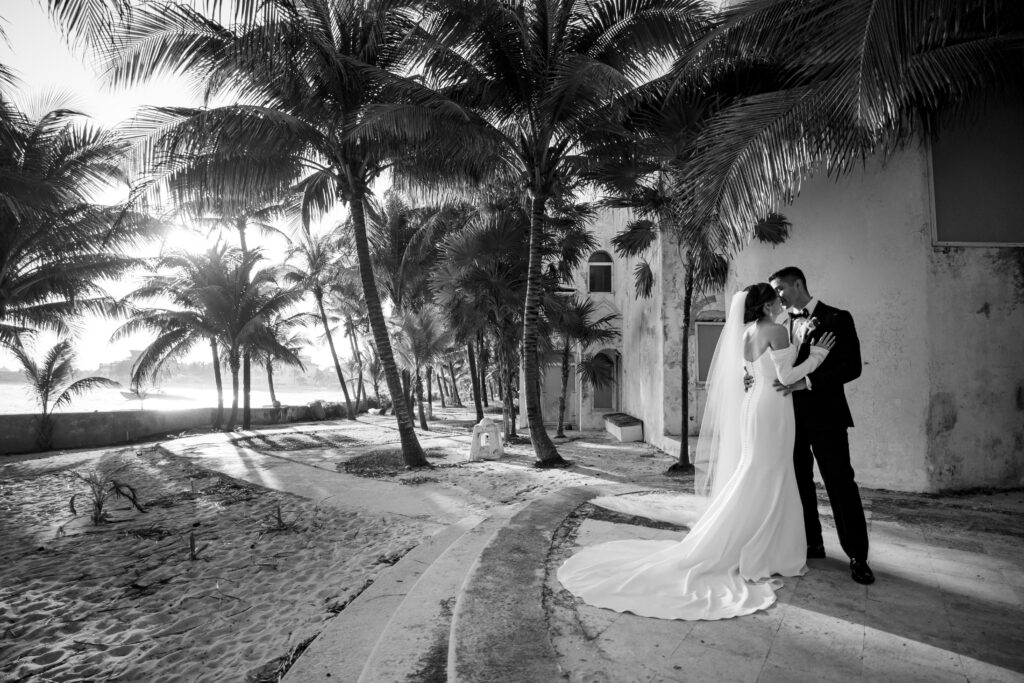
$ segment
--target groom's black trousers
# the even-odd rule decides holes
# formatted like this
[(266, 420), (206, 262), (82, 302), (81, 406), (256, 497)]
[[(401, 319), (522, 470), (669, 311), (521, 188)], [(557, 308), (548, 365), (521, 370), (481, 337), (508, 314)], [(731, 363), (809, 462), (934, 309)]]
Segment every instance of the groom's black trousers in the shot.
[(842, 549), (850, 557), (867, 561), (868, 552), (868, 535), (864, 513), (850, 458), (849, 443), (846, 429), (819, 430), (801, 430), (798, 423), (794, 452), (794, 465), (798, 489), (803, 509), (805, 528), (808, 546), (823, 545), (822, 531), (817, 508), (817, 496), (814, 481), (813, 464), (816, 459), (829, 500)]

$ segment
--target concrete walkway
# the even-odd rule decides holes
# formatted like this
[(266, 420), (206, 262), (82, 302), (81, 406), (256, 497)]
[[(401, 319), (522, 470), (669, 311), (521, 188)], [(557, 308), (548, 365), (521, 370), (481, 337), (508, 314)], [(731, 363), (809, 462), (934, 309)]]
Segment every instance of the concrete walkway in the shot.
[[(332, 506), (385, 512), (436, 523), (440, 528), (472, 516), (473, 512), (460, 497), (427, 492), (388, 481), (339, 474), (338, 465), (364, 452), (399, 442), (393, 419), (362, 416), (358, 421), (303, 424), (249, 432), (226, 433), (216, 432), (184, 437), (161, 443), (161, 448), (173, 454), (195, 459), (201, 467), (266, 488), (284, 491)], [(301, 437), (305, 442), (301, 456), (278, 450), (272, 453), (257, 448), (267, 437)], [(470, 436), (438, 433), (419, 437), (424, 448), (456, 445), (468, 451)]]
[[(528, 503), (495, 508), (483, 516), (460, 499), (389, 482), (338, 475), (337, 465), (353, 449), (329, 445), (332, 433), (380, 438), (386, 420), (287, 427), (277, 433), (310, 430), (327, 440), (317, 455), (260, 454), (239, 445), (238, 436), (204, 435), (163, 443), (167, 451), (199, 460), (198, 464), (253, 483), (342, 506), (384, 511), (436, 522), (435, 536), (407, 555), (333, 620), (288, 672), (287, 681), (463, 681), (467, 682), (622, 681), (1024, 681), (1024, 492), (938, 498), (864, 490), (877, 583), (866, 588), (851, 581), (824, 503), (827, 560), (812, 561), (808, 575), (787, 581), (774, 607), (750, 616), (715, 622), (684, 622), (647, 619), (588, 607), (560, 588), (553, 572), (577, 547), (619, 538), (678, 538), (681, 531), (650, 526), (642, 520), (614, 517), (587, 503), (594, 496), (636, 491), (636, 486), (606, 481), (559, 491)], [(468, 437), (454, 434), (434, 437), (468, 448)]]
[[(678, 538), (679, 532), (593, 519), (582, 504), (596, 491), (575, 489), (550, 498), (539, 515), (512, 520), (512, 529), (520, 522), (532, 538), (533, 561), (547, 548), (544, 576), (532, 576), (526, 567), (508, 569), (505, 548), (488, 548), (473, 579), (464, 588), (465, 599), (472, 601), (453, 628), (457, 676), (449, 680), (476, 681), (516, 680), (515, 625), (495, 618), (506, 601), (491, 598), (498, 587), (492, 577), (530, 577), (516, 585), (521, 604), (542, 604), (548, 642), (543, 652), (551, 664), (535, 680), (599, 681), (894, 681), (1024, 681), (1024, 551), (1020, 492), (968, 499), (916, 499), (914, 508), (892, 512), (892, 496), (866, 494), (867, 504), (885, 509), (884, 515), (874, 511), (870, 524), (875, 585), (865, 587), (853, 582), (832, 528), (826, 531), (828, 559), (812, 561), (807, 576), (788, 580), (774, 607), (747, 617), (713, 622), (661, 621), (589, 607), (562, 589), (553, 575), (559, 564), (578, 547), (621, 538)], [(950, 505), (956, 507), (956, 523), (950, 524)], [(551, 519), (566, 520), (561, 524), (542, 524)]]

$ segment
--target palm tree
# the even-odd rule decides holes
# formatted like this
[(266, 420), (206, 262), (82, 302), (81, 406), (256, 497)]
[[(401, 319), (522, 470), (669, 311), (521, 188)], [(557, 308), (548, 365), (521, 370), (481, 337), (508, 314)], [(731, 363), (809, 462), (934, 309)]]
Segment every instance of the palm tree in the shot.
[(361, 360), (353, 358), (344, 362), (345, 369), (353, 385), (354, 401), (358, 412), (360, 406), (366, 404), (364, 373), (364, 366)]
[[(506, 439), (515, 439), (515, 395), (519, 376), (521, 331), (523, 323), (523, 303), (528, 273), (529, 211), (506, 194), (493, 197), (486, 203), (467, 212), (460, 227), (452, 230), (439, 247), (440, 258), (431, 275), (431, 288), (439, 308), (443, 310), (456, 337), (467, 341), (485, 331), (494, 342), (499, 392), (503, 405)], [(552, 202), (555, 206), (540, 252), (549, 265), (542, 279), (546, 301), (552, 301), (550, 297), (597, 244), (584, 225), (590, 216), (589, 207)]]
[[(150, 332), (158, 335), (136, 359), (132, 372), (132, 388), (137, 387), (156, 376), (166, 363), (184, 358), (200, 343), (209, 342), (217, 396), (217, 410), (213, 428), (220, 429), (224, 416), (224, 405), (219, 334), (216, 318), (208, 307), (204, 293), (221, 281), (228, 266), (228, 246), (217, 244), (202, 253), (179, 251), (167, 253), (151, 266), (153, 271), (137, 289), (126, 295), (125, 302), (130, 313), (127, 319), (112, 335), (112, 341), (122, 339), (138, 332)], [(160, 302), (173, 308), (160, 308), (149, 302)]]
[[(255, 351), (268, 353), (297, 362), (297, 356), (266, 331), (267, 322), (299, 303), (304, 293), (297, 288), (282, 288), (277, 284), (278, 272), (272, 269), (255, 270), (262, 257), (257, 250), (243, 255), (240, 250), (218, 243), (202, 254), (175, 252), (164, 256), (157, 265), (169, 273), (155, 275), (129, 296), (132, 302), (166, 296), (178, 309), (155, 309), (136, 308), (135, 314), (114, 333), (117, 339), (145, 328), (157, 332), (158, 338), (143, 351), (133, 370), (133, 383), (156, 372), (166, 361), (184, 356), (203, 338), (210, 341), (218, 387), (218, 426), (222, 409), (219, 373), (221, 357), (226, 361), (232, 375), (232, 404), (226, 425), (227, 430), (233, 429), (237, 419), (239, 403), (239, 373), (243, 368), (243, 357)], [(248, 404), (249, 382), (243, 377), (244, 402)]]
[(275, 311), (264, 323), (253, 336), (250, 342), (252, 359), (263, 363), (267, 377), (268, 388), (272, 403), (275, 407), (279, 407), (274, 384), (274, 363), (279, 362), (305, 370), (299, 356), (302, 350), (307, 345), (307, 340), (301, 329), (316, 322), (319, 317), (308, 313), (297, 313), (287, 316)]
[(325, 307), (326, 297), (336, 282), (339, 269), (335, 259), (337, 241), (335, 236), (329, 232), (317, 235), (308, 230), (302, 230), (290, 248), (288, 255), (290, 267), (285, 274), (285, 280), (312, 294), (328, 345), (345, 402), (347, 419), (355, 419), (356, 413), (352, 405), (331, 330), (328, 313)]
[[(583, 350), (592, 345), (610, 342), (619, 336), (619, 331), (610, 327), (618, 314), (610, 314), (595, 319), (595, 304), (591, 299), (581, 300), (574, 296), (570, 299), (563, 302), (559, 309), (554, 310), (550, 316), (553, 328), (562, 337), (561, 366), (561, 382), (558, 421), (556, 437), (564, 437), (564, 422), (571, 353), (576, 346)], [(601, 375), (593, 369), (593, 361), (591, 361), (591, 370), (588, 374), (592, 384), (601, 385)]]
[(421, 428), (427, 431), (428, 427), (423, 407), (423, 389), (421, 369), (428, 366), (446, 354), (451, 346), (453, 338), (449, 330), (442, 325), (443, 316), (432, 306), (425, 306), (417, 311), (401, 311), (396, 318), (396, 349), (400, 357), (413, 373), (413, 384), (416, 395)]
[(450, 228), (450, 221), (446, 220), (451, 212), (450, 208), (413, 207), (402, 194), (392, 189), (384, 193), (382, 203), (367, 202), (367, 225), (371, 256), (375, 269), (377, 281), (385, 297), (390, 300), (395, 309), (416, 310), (429, 303), (428, 277), (436, 258), (436, 245)]
[[(478, 381), (482, 406), (479, 412), (482, 413), (483, 409), (489, 407), (488, 394), (489, 396), (488, 386), (487, 382), (490, 357), (490, 348), (482, 330), (478, 330), (475, 341), (478, 351)], [(472, 344), (474, 340), (471, 340), (467, 343)]]
[(469, 220), (462, 229), (448, 236), (439, 247), (441, 255), (438, 267), (431, 273), (431, 287), (438, 307), (445, 312), (451, 328), (463, 336), (482, 325), (495, 341), (499, 379), (497, 383), (503, 406), (504, 435), (507, 441), (516, 437), (514, 387), (518, 379), (519, 337), (522, 321), (522, 304), (527, 263), (524, 257), (523, 232), (513, 213), (496, 212), (488, 215), (482, 213)]
[[(603, 162), (588, 170), (588, 178), (608, 194), (601, 203), (608, 207), (629, 209), (634, 218), (612, 242), (619, 256), (639, 258), (633, 273), (636, 298), (648, 298), (653, 291), (656, 274), (646, 257), (663, 234), (668, 234), (677, 244), (683, 262), (683, 323), (681, 327), (681, 385), (682, 389), (681, 438), (684, 445), (689, 428), (689, 403), (686, 397), (689, 384), (689, 347), (694, 297), (721, 288), (726, 282), (731, 254), (737, 244), (716, 231), (683, 230), (687, 217), (680, 181), (697, 155), (692, 145), (715, 112), (736, 97), (737, 89), (769, 86), (774, 80), (764, 75), (759, 64), (740, 72), (733, 72), (719, 81), (710, 80), (699, 87), (682, 88), (667, 81), (659, 81), (636, 93), (629, 103), (622, 127), (603, 141)], [(772, 213), (752, 226), (752, 236), (762, 242), (776, 244), (786, 240), (790, 225), (783, 215)], [(688, 449), (683, 447), (678, 462), (669, 469), (668, 474), (691, 471)], [(744, 242), (750, 238), (751, 230), (744, 233)]]
[[(261, 236), (277, 235), (287, 239), (286, 235), (275, 223), (285, 218), (287, 209), (284, 204), (262, 200), (267, 194), (278, 188), (259, 188), (265, 191), (260, 192), (255, 188), (247, 188), (257, 197), (252, 199), (232, 195), (231, 187), (215, 191), (203, 184), (204, 176), (189, 168), (172, 174), (166, 179), (176, 213), (184, 217), (197, 228), (205, 228), (208, 235), (219, 233), (218, 239), (222, 239), (225, 230), (236, 234), (241, 252), (246, 253), (250, 252), (248, 236), (250, 229), (255, 229)], [(221, 194), (211, 195), (213, 191)]]
[[(194, 11), (188, 3), (135, 6), (111, 56), (113, 82), (130, 85), (166, 71), (182, 72), (204, 85), (209, 95), (245, 93), (244, 102), (206, 109), (154, 109), (139, 118), (139, 126), (154, 132), (155, 152), (184, 165), (199, 155), (238, 162), (208, 164), (212, 182), (225, 173), (239, 174), (256, 187), (274, 186), (276, 178), (300, 191), (304, 225), (339, 201), (348, 207), (370, 325), (392, 395), (400, 395), (400, 383), (376, 282), (367, 234), (366, 206), (372, 184), (407, 147), (390, 144), (399, 133), (437, 142), (442, 134), (424, 131), (425, 112), (418, 112), (418, 126), (396, 124), (395, 117), (370, 117), (373, 105), (432, 97), (432, 92), (416, 79), (407, 78), (406, 39), (420, 18), (410, 2), (399, 0), (274, 0), (237, 5), (234, 26), (224, 26)], [(405, 462), (410, 466), (428, 466), (414, 431), (412, 417), (402, 402), (396, 402), (396, 414)]]
[(131, 0), (47, 0), (46, 4), (53, 18), (70, 34), (70, 38), (76, 43), (90, 45), (98, 45), (110, 40), (111, 33), (116, 25), (123, 17), (131, 12), (132, 6)]
[(68, 318), (86, 311), (111, 313), (112, 301), (100, 285), (104, 279), (114, 279), (140, 263), (129, 251), (156, 229), (157, 222), (134, 208), (137, 196), (111, 207), (93, 204), (93, 194), (111, 185), (123, 184), (126, 179), (120, 165), (128, 147), (116, 134), (85, 123), (60, 100), (41, 100), (38, 105), (44, 112), (36, 116), (22, 110), (12, 101), (3, 100), (3, 142), (0, 146), (0, 346), (18, 346), (18, 336), (43, 327), (66, 335)]
[(52, 435), (52, 412), (67, 405), (74, 399), (96, 388), (121, 386), (116, 382), (104, 377), (93, 376), (75, 379), (74, 363), (76, 355), (69, 340), (61, 340), (47, 351), (41, 363), (37, 363), (23, 347), (15, 347), (11, 349), (22, 368), (23, 373), (40, 410), (37, 438), (39, 450), (49, 449)]
[(543, 281), (541, 246), (546, 234), (550, 199), (568, 195), (579, 181), (591, 131), (613, 128), (619, 116), (616, 102), (654, 76), (661, 62), (705, 31), (707, 20), (704, 4), (691, 0), (610, 0), (598, 6), (569, 0), (445, 0), (433, 3), (423, 31), (432, 37), (423, 58), (428, 76), (439, 81), (453, 98), (472, 108), (484, 136), (498, 150), (495, 154), (530, 198), (528, 278), (524, 300), (523, 346), (526, 402), (530, 431), (539, 466), (566, 466), (544, 428), (540, 411), (538, 337)]
[(375, 393), (375, 397), (378, 408), (383, 415), (385, 409), (380, 392), (380, 384), (383, 379), (383, 368), (378, 355), (375, 349), (372, 345), (368, 345), (366, 352), (368, 359), (365, 368), (369, 379)]
[[(131, 389), (136, 392), (156, 377), (167, 363), (185, 357), (200, 343), (207, 342), (211, 350), (217, 398), (217, 410), (213, 427), (218, 430), (223, 420), (223, 386), (217, 337), (211, 321), (205, 317), (205, 311), (162, 309), (132, 305), (129, 309), (129, 318), (111, 334), (111, 341), (117, 341), (143, 330), (157, 335), (136, 360), (132, 369)], [(130, 294), (129, 298), (141, 298), (137, 291)]]
[(366, 393), (363, 378), (363, 360), (359, 345), (361, 336), (369, 332), (366, 309), (362, 299), (357, 269), (350, 268), (337, 264), (330, 285), (326, 302), (326, 309), (329, 320), (333, 323), (337, 323), (344, 336), (349, 340), (354, 370), (349, 373), (357, 378), (355, 404), (358, 413), (361, 399), (366, 400)]
[(681, 83), (761, 63), (780, 75), (774, 87), (752, 89), (734, 98), (712, 116), (693, 143), (694, 157), (681, 181), (680, 194), (685, 200), (684, 231), (714, 233), (709, 237), (697, 236), (696, 241), (741, 244), (759, 218), (794, 200), (807, 177), (823, 172), (835, 177), (846, 173), (871, 154), (886, 154), (965, 119), (1005, 95), (1021, 92), (1020, 34), (1024, 27), (1024, 6), (1011, 0), (908, 0), (884, 4), (869, 0), (767, 0), (734, 4), (723, 13), (718, 29), (679, 68)]
[[(238, 410), (238, 374), (244, 357), (251, 357), (252, 351), (256, 349), (298, 362), (297, 356), (268, 333), (267, 321), (295, 306), (301, 301), (304, 293), (300, 288), (281, 288), (277, 282), (279, 273), (272, 269), (254, 270), (262, 257), (258, 251), (247, 254), (238, 253), (231, 268), (217, 285), (202, 294), (224, 347), (224, 351), (232, 376), (233, 401), (227, 424), (229, 430), (233, 429)], [(250, 420), (250, 375), (246, 371), (243, 378), (244, 405), (243, 428), (248, 428)]]

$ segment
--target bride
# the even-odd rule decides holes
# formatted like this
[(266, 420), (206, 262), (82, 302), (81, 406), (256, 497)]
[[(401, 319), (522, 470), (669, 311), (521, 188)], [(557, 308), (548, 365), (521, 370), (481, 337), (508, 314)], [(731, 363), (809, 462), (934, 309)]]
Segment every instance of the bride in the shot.
[[(697, 449), (695, 491), (710, 498), (706, 510), (682, 541), (621, 540), (585, 548), (562, 564), (557, 575), (564, 587), (591, 605), (648, 617), (691, 620), (716, 620), (748, 614), (771, 606), (782, 583), (772, 575), (793, 576), (805, 574), (806, 544), (802, 510), (793, 468), (795, 426), (792, 397), (772, 388), (774, 378), (789, 386), (818, 367), (834, 344), (834, 337), (827, 333), (813, 346), (807, 360), (795, 367), (798, 345), (790, 345), (787, 328), (774, 322), (784, 309), (778, 296), (768, 283), (758, 283), (734, 295), (710, 368), (707, 402)], [(744, 392), (744, 372), (754, 377), (749, 390)]]

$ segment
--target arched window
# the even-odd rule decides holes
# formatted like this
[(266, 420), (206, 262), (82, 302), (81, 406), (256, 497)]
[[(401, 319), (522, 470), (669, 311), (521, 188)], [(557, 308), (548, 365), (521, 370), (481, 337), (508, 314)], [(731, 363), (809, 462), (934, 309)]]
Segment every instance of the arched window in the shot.
[(603, 251), (599, 251), (592, 254), (589, 260), (589, 292), (612, 292), (612, 259), (610, 255)]

